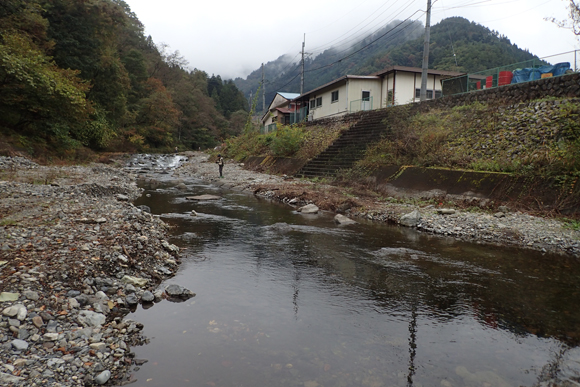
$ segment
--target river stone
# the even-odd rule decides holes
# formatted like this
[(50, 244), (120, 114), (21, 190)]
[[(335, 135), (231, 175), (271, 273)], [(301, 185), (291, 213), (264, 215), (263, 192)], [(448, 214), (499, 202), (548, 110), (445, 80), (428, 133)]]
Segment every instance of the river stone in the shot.
[(135, 277), (133, 276), (126, 275), (120, 280), (124, 283), (133, 285), (138, 287), (142, 287), (146, 285), (148, 281), (147, 279)]
[(19, 383), (24, 380), (24, 378), (15, 376), (5, 373), (0, 372), (0, 385), (7, 385)]
[(136, 288), (131, 284), (130, 283), (125, 286), (125, 293), (127, 294), (131, 294), (136, 292)]
[(133, 293), (126, 296), (125, 300), (128, 306), (129, 305), (134, 305), (138, 304), (139, 301), (137, 296)]
[(339, 224), (342, 225), (354, 224), (357, 222), (343, 215), (339, 214), (338, 214), (334, 217), (334, 221)]
[(106, 317), (104, 314), (92, 312), (92, 311), (83, 310), (79, 312), (78, 318), (78, 322), (85, 327), (99, 327), (106, 322)]
[(52, 333), (45, 333), (43, 336), (44, 341), (46, 341), (50, 342), (58, 340), (59, 334), (59, 333), (54, 332)]
[(298, 209), (297, 211), (302, 213), (305, 214), (317, 214), (319, 210), (319, 209), (316, 205), (312, 204), (308, 204)]
[(437, 213), (444, 215), (448, 215), (455, 214), (455, 209), (451, 209), (444, 208), (440, 209), (437, 209)]
[(153, 302), (155, 299), (155, 297), (153, 293), (149, 291), (145, 291), (142, 295), (141, 300), (144, 302)]
[(161, 244), (168, 252), (179, 253), (179, 247), (178, 247), (175, 245), (171, 244), (168, 242), (162, 239)]
[(18, 320), (23, 321), (26, 317), (28, 312), (26, 307), (22, 304), (16, 304), (4, 309), (3, 311), (3, 315), (9, 317), (16, 317)]
[(32, 322), (33, 324), (36, 328), (40, 328), (42, 327), (44, 323), (42, 317), (38, 315), (32, 318)]
[(19, 339), (15, 339), (11, 341), (11, 344), (14, 349), (19, 351), (23, 351), (27, 350), (29, 345), (26, 341)]
[(173, 284), (168, 286), (165, 290), (165, 291), (169, 297), (179, 298), (186, 299), (193, 297), (196, 294), (185, 288), (175, 284)]
[(151, 213), (151, 208), (149, 206), (145, 205), (140, 205), (138, 206), (137, 207), (137, 208), (144, 212), (149, 213)]
[(23, 292), (23, 296), (27, 299), (29, 300), (36, 301), (39, 299), (39, 296), (37, 292), (29, 290), (27, 290)]
[(399, 223), (404, 226), (409, 227), (415, 227), (420, 223), (422, 218), (420, 213), (416, 210), (415, 210), (410, 213), (401, 216)]
[(108, 370), (106, 370), (102, 372), (94, 378), (94, 382), (99, 385), (101, 385), (105, 384), (109, 380), (111, 376), (111, 372)]
[(0, 295), (0, 302), (15, 301), (17, 301), (20, 295), (20, 293), (1, 292)]
[(27, 360), (25, 359), (18, 359), (14, 361), (13, 364), (15, 367), (19, 367), (19, 368), (24, 366), (27, 365)]
[(200, 195), (196, 196), (186, 197), (187, 200), (200, 200), (198, 201), (205, 200), (217, 200), (222, 198), (220, 196), (205, 194), (204, 195)]
[(117, 200), (122, 201), (128, 201), (129, 199), (130, 198), (126, 195), (121, 194), (117, 194), (116, 196)]

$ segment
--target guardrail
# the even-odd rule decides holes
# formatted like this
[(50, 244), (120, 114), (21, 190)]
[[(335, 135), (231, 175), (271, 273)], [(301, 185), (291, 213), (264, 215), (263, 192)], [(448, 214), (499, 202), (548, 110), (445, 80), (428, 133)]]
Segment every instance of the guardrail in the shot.
[(372, 110), (373, 108), (373, 97), (368, 97), (370, 98), (364, 98), (359, 100), (355, 100), (350, 102), (349, 113)]

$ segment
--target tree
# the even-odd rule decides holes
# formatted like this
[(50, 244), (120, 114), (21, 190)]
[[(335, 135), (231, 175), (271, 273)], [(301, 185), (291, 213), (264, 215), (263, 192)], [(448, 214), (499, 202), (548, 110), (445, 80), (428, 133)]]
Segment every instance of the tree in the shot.
[(568, 14), (569, 20), (557, 20), (554, 18), (545, 19), (551, 21), (559, 26), (559, 27), (564, 28), (571, 29), (574, 34), (580, 37), (580, 1), (576, 0), (569, 0), (568, 9)]
[(66, 141), (74, 139), (80, 140), (82, 130), (92, 110), (86, 99), (86, 93), (89, 89), (89, 84), (78, 79), (78, 71), (61, 69), (33, 43), (27, 35), (5, 32), (0, 38), (0, 124), (7, 127), (11, 127), (21, 132), (28, 133), (48, 139), (53, 138)]

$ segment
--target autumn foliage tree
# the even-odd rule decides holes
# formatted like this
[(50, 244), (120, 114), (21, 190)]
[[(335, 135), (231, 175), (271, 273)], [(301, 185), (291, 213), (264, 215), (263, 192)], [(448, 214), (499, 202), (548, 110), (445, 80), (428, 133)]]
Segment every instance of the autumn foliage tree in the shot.
[(177, 145), (187, 148), (210, 147), (234, 131), (230, 128), (238, 126), (239, 116), (231, 123), (232, 113), (244, 108), (244, 97), (232, 82), (213, 77), (214, 90), (208, 91), (208, 76), (204, 71), (187, 69), (188, 64), (178, 51), (171, 51), (167, 45), (158, 45), (143, 33), (144, 27), (123, 0), (3, 0), (0, 4), (0, 134), (26, 139), (31, 142), (67, 149), (73, 149), (84, 146), (94, 149), (109, 149), (127, 151), (150, 149), (166, 150)]

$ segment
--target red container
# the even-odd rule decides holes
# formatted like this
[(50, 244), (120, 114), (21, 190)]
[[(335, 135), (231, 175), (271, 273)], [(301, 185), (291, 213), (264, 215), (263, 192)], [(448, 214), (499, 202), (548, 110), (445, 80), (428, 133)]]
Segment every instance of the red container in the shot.
[(499, 86), (506, 85), (510, 84), (512, 80), (513, 76), (513, 73), (509, 71), (500, 71), (499, 73), (498, 84)]
[(479, 89), (477, 90), (481, 89), (481, 81), (477, 81), (476, 84), (476, 89)]
[(488, 76), (486, 79), (486, 88), (492, 88), (493, 84), (493, 76)]

